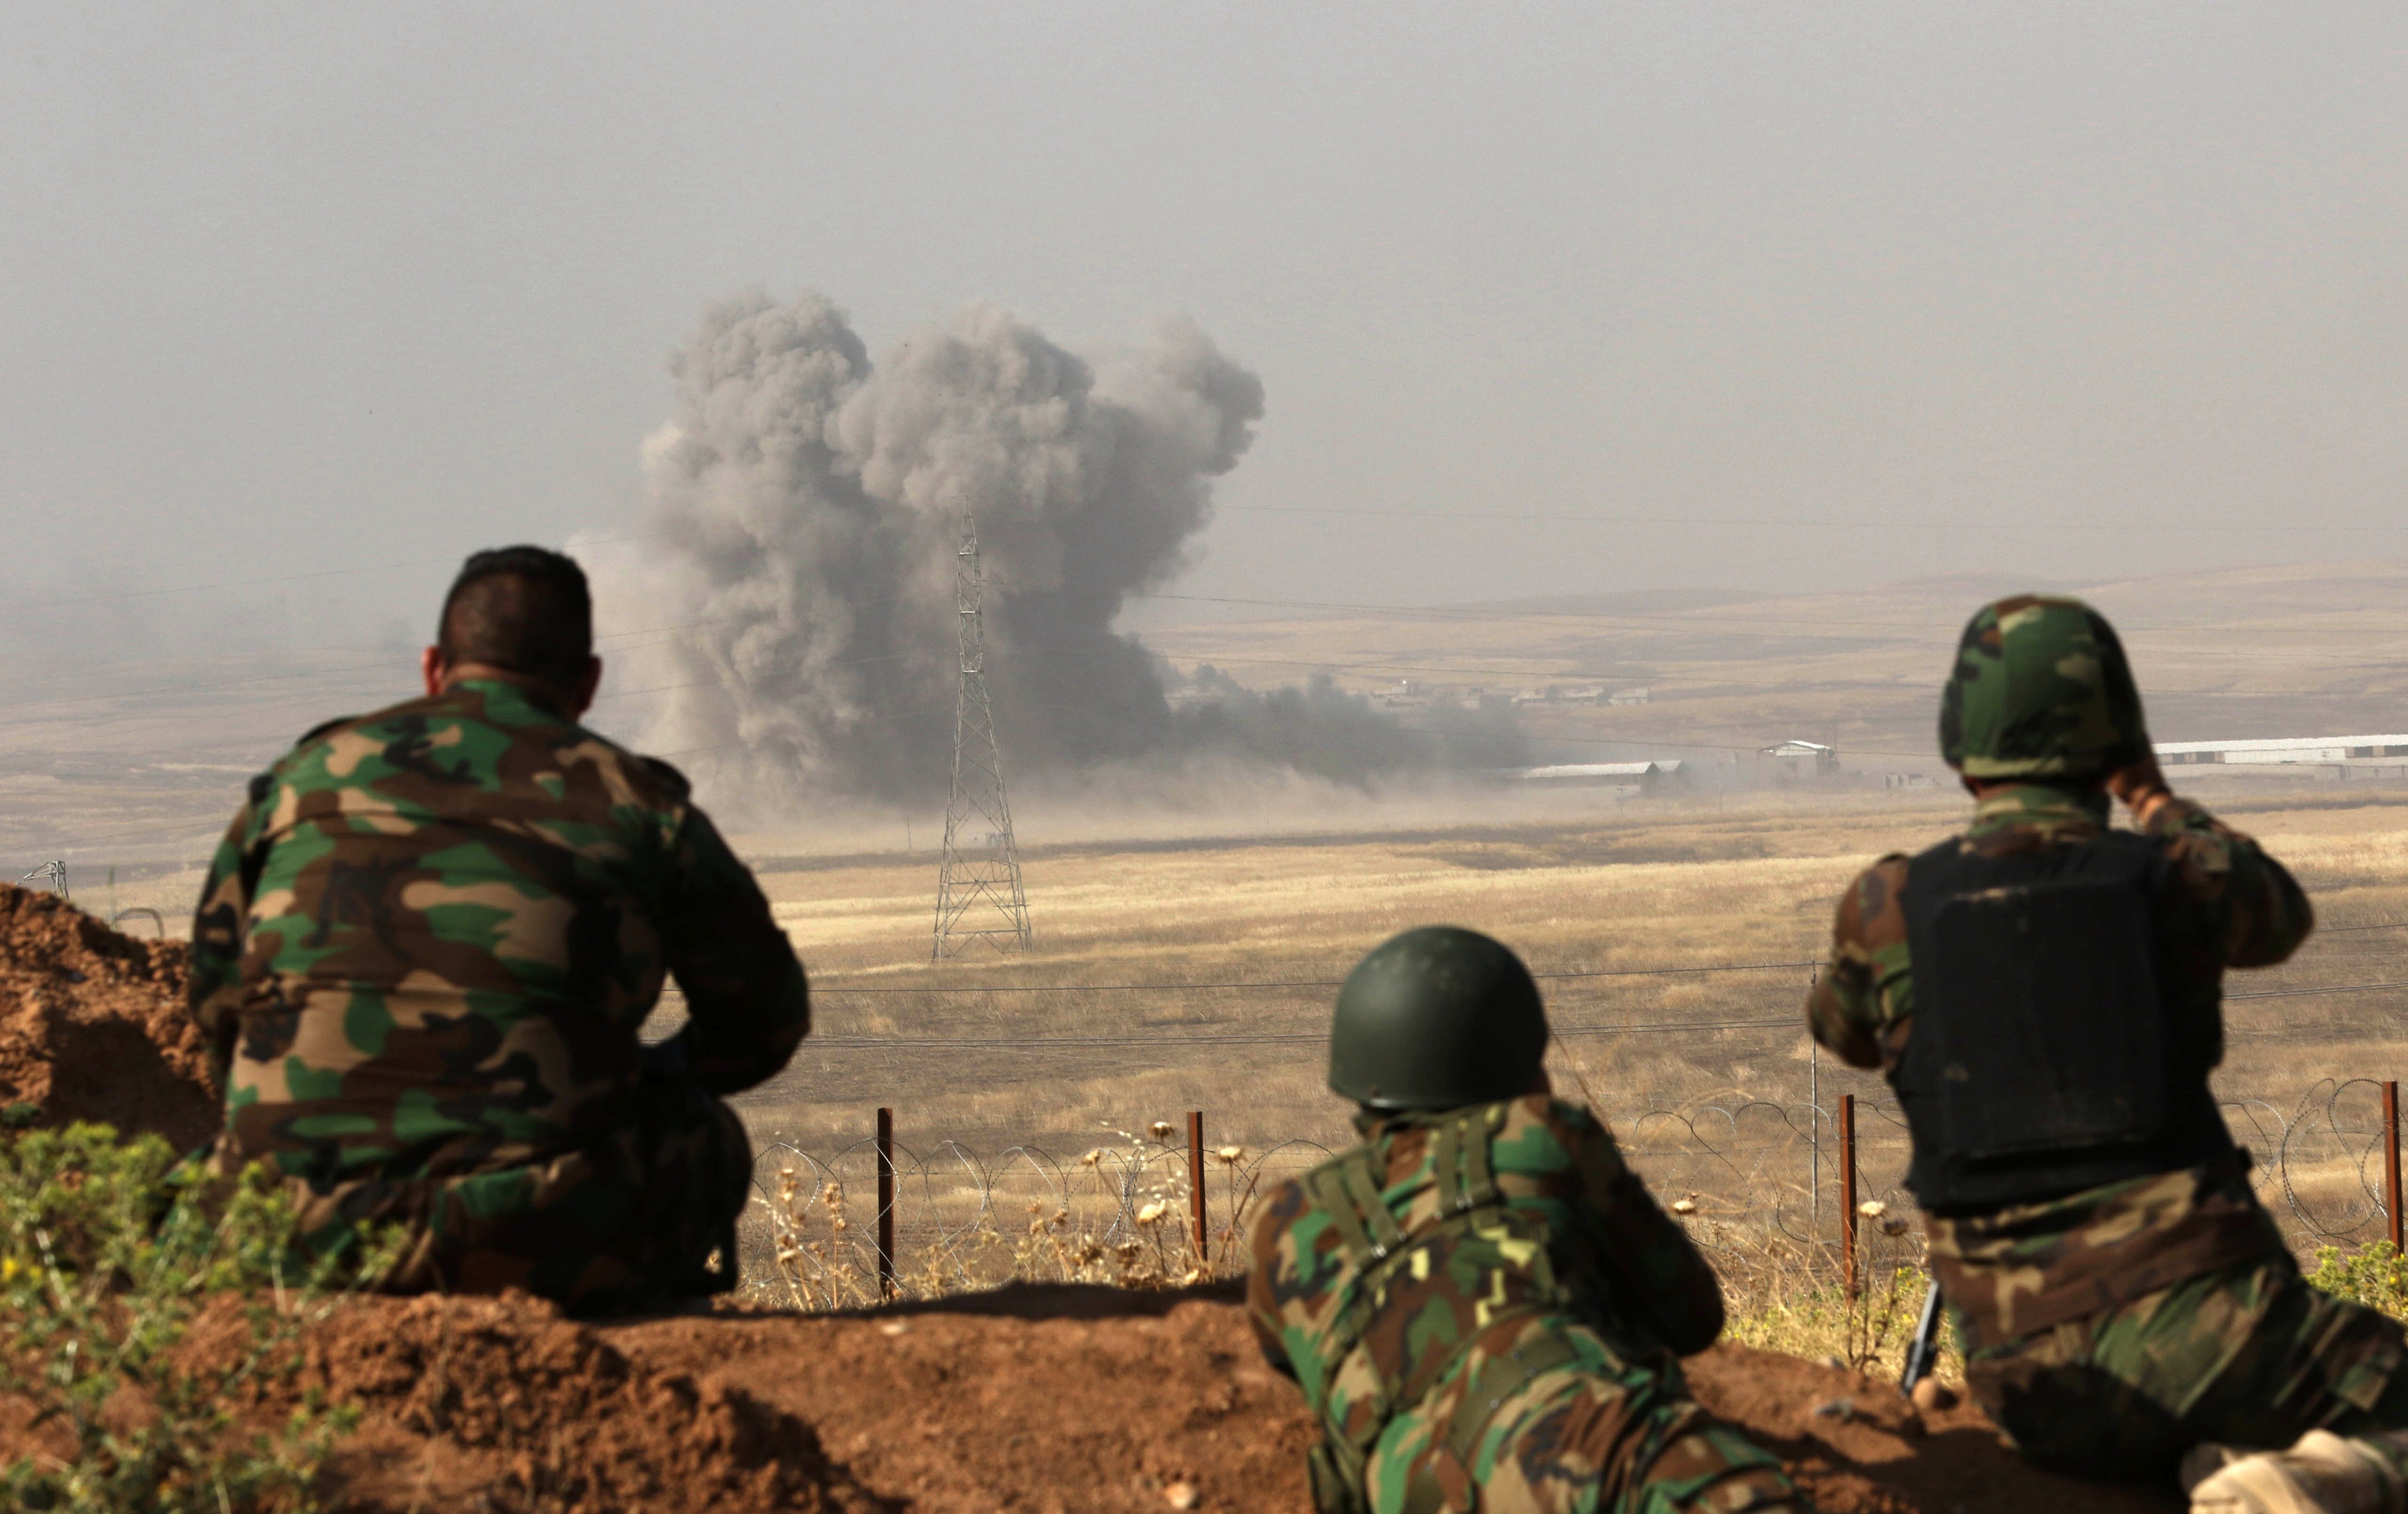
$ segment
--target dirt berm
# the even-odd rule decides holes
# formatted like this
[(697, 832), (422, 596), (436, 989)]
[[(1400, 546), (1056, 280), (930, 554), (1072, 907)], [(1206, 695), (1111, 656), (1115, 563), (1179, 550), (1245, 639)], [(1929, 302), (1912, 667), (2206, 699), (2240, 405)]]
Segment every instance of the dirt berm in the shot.
[[(954, 1511), (1307, 1510), (1302, 1458), (1312, 1433), (1295, 1389), (1261, 1363), (1228, 1285), (1182, 1293), (1026, 1286), (851, 1316), (808, 1317), (743, 1311), (589, 1327), (531, 1299), (363, 1299), (315, 1331), (302, 1379), (364, 1406), (362, 1428), (339, 1449), (327, 1492), (339, 1507), (422, 1514), (477, 1511), (893, 1510)], [(43, 1120), (96, 1119), (196, 1146), (217, 1123), (202, 1045), (181, 1015), (186, 969), (180, 946), (131, 940), (50, 897), (0, 885), (0, 1102), (38, 1104)], [(2162, 1494), (2068, 1482), (2029, 1470), (1969, 1407), (1922, 1419), (1887, 1384), (1777, 1355), (1721, 1347), (1689, 1364), (1700, 1398), (1787, 1458), (1825, 1514), (1971, 1514), (2046, 1507), (2054, 1514), (2137, 1514), (2179, 1507)], [(18, 1454), (20, 1435), (0, 1435), (0, 1459)]]
[(189, 954), (182, 943), (138, 940), (120, 932), (50, 893), (0, 884), (0, 1104), (37, 1104), (44, 1123), (102, 1121), (127, 1132), (154, 1132), (187, 1150), (209, 1139), (220, 1123), (219, 1103), (208, 1079), (207, 1047), (184, 1012)]
[[(1190, 1292), (1148, 1294), (1089, 1287), (1027, 1286), (839, 1318), (736, 1312), (584, 1328), (528, 1300), (367, 1301), (328, 1325), (318, 1339), (316, 1379), (366, 1405), (369, 1417), (336, 1468), (342, 1507), (382, 1511), (798, 1509), (972, 1511), (1256, 1510), (1309, 1514), (1302, 1463), (1312, 1432), (1295, 1389), (1261, 1363), (1228, 1284)], [(2182, 1506), (2167, 1493), (2057, 1479), (2024, 1464), (1970, 1406), (1922, 1417), (1887, 1383), (1777, 1355), (1725, 1346), (1687, 1365), (1700, 1399), (1784, 1456), (1824, 1514), (2165, 1514)]]

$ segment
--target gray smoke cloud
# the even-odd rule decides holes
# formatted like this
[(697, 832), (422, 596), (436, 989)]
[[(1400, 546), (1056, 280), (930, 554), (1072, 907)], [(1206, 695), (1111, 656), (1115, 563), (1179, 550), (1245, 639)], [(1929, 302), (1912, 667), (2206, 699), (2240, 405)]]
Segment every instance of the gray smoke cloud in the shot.
[(1126, 598), (1178, 573), (1211, 511), (1211, 482), (1238, 465), (1264, 411), (1263, 385), (1187, 319), (1163, 319), (1140, 342), (1087, 360), (993, 305), (973, 305), (910, 335), (878, 366), (838, 307), (811, 293), (783, 306), (758, 293), (714, 305), (672, 362), (677, 411), (644, 447), (660, 552), (642, 575), (643, 616), (663, 621), (668, 704), (650, 740), (658, 750), (714, 753), (713, 774), (775, 797), (839, 794), (901, 800), (940, 792), (948, 780), (955, 688), (955, 545), (965, 510), (975, 515), (986, 576), (987, 665), (1007, 760), (1016, 771), (1206, 749), (1347, 776), (1374, 752), (1426, 754), (1393, 740), (1395, 725), (1332, 689), (1304, 699), (1237, 694), (1213, 712), (1172, 711), (1147, 650), (1111, 629)]

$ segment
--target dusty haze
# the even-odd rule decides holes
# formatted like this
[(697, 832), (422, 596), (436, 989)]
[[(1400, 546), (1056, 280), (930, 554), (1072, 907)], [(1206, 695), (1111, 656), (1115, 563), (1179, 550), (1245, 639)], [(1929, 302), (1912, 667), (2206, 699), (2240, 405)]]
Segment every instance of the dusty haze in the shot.
[[(1276, 407), (1181, 583), (1193, 595), (1411, 603), (1670, 586), (1837, 587), (1964, 568), (1972, 555), (2050, 578), (2396, 554), (2408, 305), (2397, 274), (2408, 166), (2407, 20), (2392, 7), (1913, 5), (1451, 7), (721, 7), (700, 16), (638, 7), (16, 7), (0, 50), (0, 494), (10, 648), (153, 648), (206, 634), (266, 649), (419, 635), (446, 566), (475, 546), (626, 526), (645, 497), (638, 447), (675, 406), (663, 363), (707, 304), (746, 288), (827, 290), (874, 353), (968, 302), (991, 300), (1078, 353), (1182, 310), (1262, 380)], [(92, 604), (89, 595), (242, 586)]]

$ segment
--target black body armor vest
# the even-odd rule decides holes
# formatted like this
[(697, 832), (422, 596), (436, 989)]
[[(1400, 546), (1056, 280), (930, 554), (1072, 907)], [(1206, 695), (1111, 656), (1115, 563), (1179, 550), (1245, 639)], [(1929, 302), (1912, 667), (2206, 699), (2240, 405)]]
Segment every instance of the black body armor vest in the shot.
[(1906, 1184), (1923, 1208), (1944, 1215), (1987, 1211), (2233, 1156), (2234, 1148), (2206, 1080), (2221, 1055), (2220, 977), (2184, 983), (2168, 972), (2170, 937), (2157, 907), (2170, 864), (2151, 840), (2113, 830), (2091, 842), (1985, 858), (1949, 841), (1912, 860), (1899, 901), (1908, 928), (1914, 1014), (1907, 1047), (1891, 1075), (1915, 1146)]

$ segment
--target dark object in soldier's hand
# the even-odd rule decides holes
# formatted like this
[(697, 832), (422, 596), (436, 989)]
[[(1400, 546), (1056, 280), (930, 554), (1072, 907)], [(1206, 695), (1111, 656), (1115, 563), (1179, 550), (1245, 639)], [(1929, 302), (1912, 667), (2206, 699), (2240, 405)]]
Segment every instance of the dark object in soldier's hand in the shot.
[(2108, 774), (2106, 782), (2111, 795), (2136, 812), (2154, 795), (2170, 791), (2153, 752)]
[(643, 1045), (639, 1051), (640, 1064), (645, 1074), (654, 1079), (666, 1079), (682, 1076), (692, 1072), (690, 1043), (684, 1032), (681, 1031), (662, 1041)]
[(1938, 1340), (1941, 1319), (1941, 1292), (1935, 1278), (1928, 1284), (1916, 1332), (1907, 1350), (1900, 1386), (1902, 1395), (1912, 1397), (1918, 1383), (1930, 1373), (1936, 1364), (1939, 1349)]

